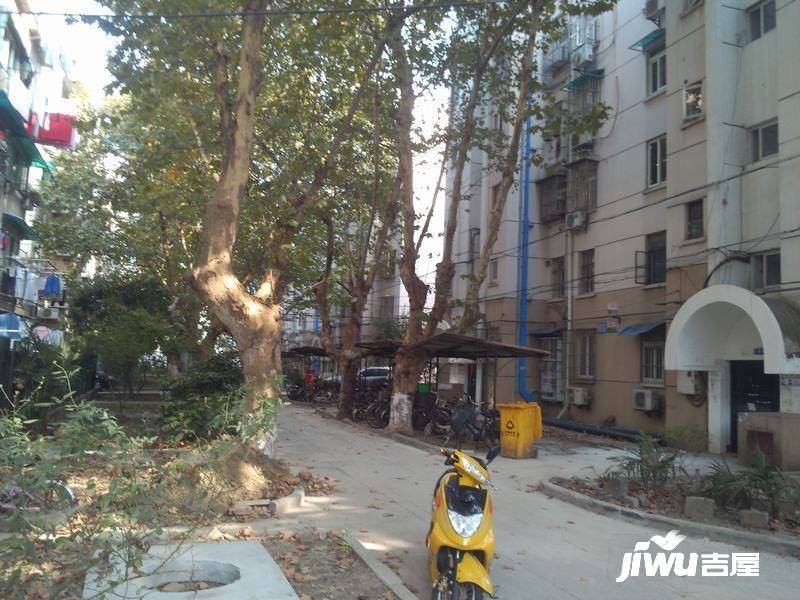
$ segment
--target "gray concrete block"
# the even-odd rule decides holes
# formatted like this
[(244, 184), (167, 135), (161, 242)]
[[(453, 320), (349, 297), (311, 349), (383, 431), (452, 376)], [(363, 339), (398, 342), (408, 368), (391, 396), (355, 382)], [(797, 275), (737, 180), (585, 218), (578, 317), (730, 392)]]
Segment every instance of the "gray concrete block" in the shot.
[(276, 516), (282, 516), (290, 513), (303, 506), (305, 498), (304, 488), (301, 486), (297, 488), (290, 494), (282, 498), (279, 498), (271, 502), (268, 509)]
[(611, 477), (605, 480), (603, 488), (603, 493), (606, 497), (613, 498), (623, 499), (628, 496), (629, 482), (627, 479), (619, 477)]
[(684, 512), (685, 516), (693, 520), (704, 521), (711, 519), (714, 515), (715, 507), (715, 501), (709, 498), (689, 496), (685, 498)]
[(769, 525), (769, 515), (767, 512), (753, 509), (744, 509), (739, 511), (740, 524), (745, 527), (760, 529), (766, 529)]

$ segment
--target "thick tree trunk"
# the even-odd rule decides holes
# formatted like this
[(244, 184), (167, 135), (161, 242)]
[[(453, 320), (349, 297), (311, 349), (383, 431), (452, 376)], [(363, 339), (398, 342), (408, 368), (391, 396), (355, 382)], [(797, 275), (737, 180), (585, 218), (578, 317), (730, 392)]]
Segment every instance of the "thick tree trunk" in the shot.
[(358, 361), (354, 359), (346, 359), (340, 360), (341, 379), (338, 412), (337, 417), (340, 419), (352, 419), (353, 413), (355, 394), (355, 387), (358, 369)]
[[(278, 404), (282, 396), (281, 383), (282, 371), (281, 367), (280, 338), (282, 329), (280, 320), (274, 318), (262, 323), (258, 335), (237, 339), (237, 344), (243, 368), (245, 394), (242, 419), (246, 439), (250, 446), (254, 447), (272, 457), (277, 430), (276, 421)], [(273, 307), (274, 315), (280, 314), (277, 309)]]
[(419, 380), (423, 372), (428, 358), (425, 354), (417, 352), (411, 352), (401, 349), (395, 357), (393, 373), (393, 386), (391, 404), (390, 420), (387, 430), (412, 436), (414, 432), (412, 418), (413, 403)]

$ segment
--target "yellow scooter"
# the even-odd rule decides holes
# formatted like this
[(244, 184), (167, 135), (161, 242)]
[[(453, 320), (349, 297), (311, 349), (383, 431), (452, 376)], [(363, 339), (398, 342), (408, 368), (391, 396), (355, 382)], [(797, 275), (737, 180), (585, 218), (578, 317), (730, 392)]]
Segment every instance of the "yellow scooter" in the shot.
[(449, 451), (443, 448), (439, 451), (446, 457), (445, 464), (452, 467), (439, 478), (434, 491), (431, 526), (426, 541), (428, 552), (428, 565), (433, 587), (432, 600), (483, 600), (486, 594), (493, 597), (493, 588), (489, 573), (490, 564), (494, 554), (495, 542), (493, 531), (493, 502), (488, 488), (492, 486), (487, 466), (500, 452), (499, 445), (489, 450), (484, 460), (469, 455), (459, 450)]

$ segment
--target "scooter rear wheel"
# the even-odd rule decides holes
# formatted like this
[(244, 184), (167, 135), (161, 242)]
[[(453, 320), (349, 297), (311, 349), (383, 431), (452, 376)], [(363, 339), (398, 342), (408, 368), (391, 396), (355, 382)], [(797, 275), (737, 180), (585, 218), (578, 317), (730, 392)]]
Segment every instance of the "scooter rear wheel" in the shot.
[(434, 588), (432, 592), (432, 600), (484, 600), (484, 591), (473, 583), (456, 583), (454, 589), (444, 591)]

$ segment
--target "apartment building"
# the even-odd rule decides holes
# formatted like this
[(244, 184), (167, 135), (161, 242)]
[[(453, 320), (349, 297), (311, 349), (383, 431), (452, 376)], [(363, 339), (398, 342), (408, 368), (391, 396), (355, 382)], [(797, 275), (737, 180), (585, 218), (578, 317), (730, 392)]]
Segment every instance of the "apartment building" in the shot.
[[(487, 333), (504, 341), (535, 345), (552, 352), (547, 361), (499, 365), (493, 386), (499, 399), (534, 398), (542, 403), (546, 414), (589, 423), (651, 431), (692, 429), (705, 436), (711, 451), (736, 451), (740, 423), (751, 419), (749, 438), (761, 440), (778, 456), (782, 443), (800, 430), (800, 361), (798, 305), (800, 242), (800, 200), (792, 191), (800, 181), (800, 72), (793, 67), (800, 59), (800, 7), (787, 0), (725, 3), (697, 0), (621, 0), (613, 10), (596, 17), (572, 17), (561, 39), (540, 56), (540, 77), (572, 113), (582, 113), (601, 101), (610, 107), (610, 116), (595, 133), (567, 135), (557, 131), (527, 138), (525, 146), (542, 158), (536, 166), (521, 164), (518, 195), (510, 199), (483, 293)], [(456, 297), (464, 292), (459, 276), (468, 271), (498, 175), (485, 169), (489, 158), (476, 151), (470, 169), (470, 202), (463, 207), (458, 249), (465, 258), (455, 279)]]
[(61, 338), (63, 312), (67, 306), (64, 285), (59, 267), (39, 252), (39, 235), (31, 225), (40, 202), (36, 187), (43, 176), (50, 176), (51, 166), (47, 146), (73, 147), (75, 140), (74, 108), (66, 97), (69, 90), (67, 75), (70, 66), (58, 47), (49, 44), (47, 29), (31, 15), (19, 14), (29, 10), (28, 2), (0, 2), (0, 147), (0, 206), (2, 213), (0, 236), (0, 385), (9, 391), (15, 360), (15, 346), (21, 339), (34, 336), (42, 341), (57, 343)]
[[(398, 270), (399, 241), (396, 237), (388, 241), (388, 247), (381, 257), (373, 284), (368, 296), (363, 316), (361, 339), (365, 341), (396, 339), (402, 334), (401, 309), (404, 299), (404, 291)], [(321, 320), (315, 307), (291, 309), (284, 316), (284, 348), (303, 346), (321, 346), (320, 334)], [(338, 343), (341, 328), (347, 315), (347, 306), (331, 306), (334, 331), (334, 341)]]

